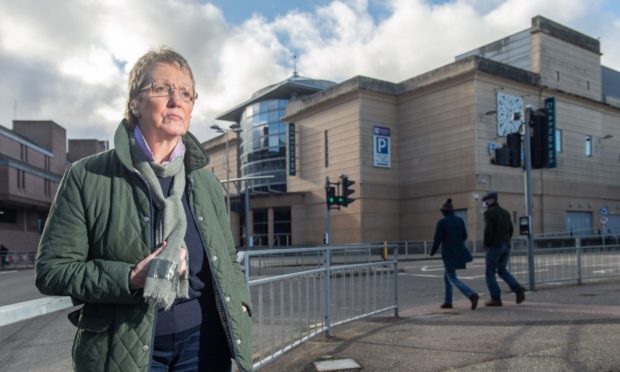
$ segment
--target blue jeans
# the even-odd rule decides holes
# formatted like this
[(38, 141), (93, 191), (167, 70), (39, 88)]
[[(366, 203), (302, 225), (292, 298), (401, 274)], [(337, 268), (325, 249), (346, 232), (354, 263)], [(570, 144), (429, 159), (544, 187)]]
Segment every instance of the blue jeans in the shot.
[(445, 298), (444, 303), (448, 304), (452, 304), (452, 285), (456, 286), (462, 294), (468, 298), (475, 293), (475, 292), (458, 278), (455, 270), (450, 270), (450, 271), (446, 269), (444, 273), (445, 293)]
[(485, 274), (487, 287), (488, 287), (490, 294), (493, 299), (501, 299), (501, 291), (496, 279), (496, 274), (500, 276), (509, 287), (514, 291), (520, 287), (520, 285), (507, 269), (511, 248), (509, 244), (504, 243), (498, 247), (486, 247), (486, 253), (485, 257), (486, 269)]
[(151, 361), (150, 372), (167, 372), (171, 371), (180, 372), (231, 372), (231, 360), (226, 338), (218, 340), (210, 335), (206, 329), (199, 326), (191, 329), (173, 334), (160, 336), (156, 336), (153, 349), (153, 353)]

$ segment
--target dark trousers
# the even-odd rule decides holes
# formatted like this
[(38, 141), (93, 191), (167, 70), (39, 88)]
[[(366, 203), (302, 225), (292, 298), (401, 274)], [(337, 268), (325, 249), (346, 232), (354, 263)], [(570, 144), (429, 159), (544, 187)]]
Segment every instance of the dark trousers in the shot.
[(227, 339), (218, 323), (217, 330), (209, 330), (204, 325), (170, 335), (156, 336), (154, 342), (153, 352), (150, 369), (151, 372), (167, 372), (171, 371), (180, 372), (231, 372), (231, 359), (227, 344)]
[(515, 292), (520, 286), (518, 282), (510, 273), (507, 268), (509, 260), (511, 249), (510, 245), (504, 243), (497, 247), (486, 247), (486, 253), (485, 258), (486, 268), (485, 272), (486, 282), (488, 288), (491, 296), (494, 299), (501, 299), (501, 291), (496, 278), (496, 274), (500, 276), (509, 287)]

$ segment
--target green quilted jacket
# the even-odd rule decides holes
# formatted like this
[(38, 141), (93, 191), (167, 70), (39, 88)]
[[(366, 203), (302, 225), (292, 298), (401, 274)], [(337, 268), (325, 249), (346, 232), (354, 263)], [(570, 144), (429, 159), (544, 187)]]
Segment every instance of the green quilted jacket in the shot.
[[(72, 354), (75, 371), (115, 371), (124, 372), (148, 370), (152, 349), (155, 308), (143, 302), (141, 295), (129, 289), (129, 275), (131, 268), (153, 250), (153, 210), (147, 185), (133, 168), (129, 150), (129, 133), (123, 121), (115, 133), (115, 149), (82, 159), (68, 168), (61, 182), (40, 242), (36, 263), (36, 286), (43, 294), (71, 296), (75, 303), (84, 304), (79, 310), (69, 315), (70, 320), (78, 329), (75, 337)], [(238, 263), (225, 206), (222, 187), (218, 180), (204, 168), (208, 162), (208, 157), (199, 142), (189, 133), (182, 138), (187, 149), (185, 159), (188, 189), (191, 207), (205, 246), (212, 273), (217, 306), (228, 338), (230, 348), (240, 370), (247, 371), (252, 369), (249, 293)], [(242, 304), (247, 307), (248, 312), (242, 311)]]

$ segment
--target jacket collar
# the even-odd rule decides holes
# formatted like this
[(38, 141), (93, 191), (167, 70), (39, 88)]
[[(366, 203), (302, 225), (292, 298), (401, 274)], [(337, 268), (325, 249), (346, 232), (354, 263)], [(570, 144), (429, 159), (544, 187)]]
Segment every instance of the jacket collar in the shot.
[[(209, 157), (200, 143), (189, 131), (181, 137), (186, 148), (185, 156), (184, 160), (186, 169), (188, 173), (204, 167), (209, 163)], [(131, 170), (134, 169), (130, 153), (129, 138), (130, 140), (130, 130), (125, 118), (119, 125), (115, 133), (114, 140), (115, 150), (120, 160), (124, 166)]]

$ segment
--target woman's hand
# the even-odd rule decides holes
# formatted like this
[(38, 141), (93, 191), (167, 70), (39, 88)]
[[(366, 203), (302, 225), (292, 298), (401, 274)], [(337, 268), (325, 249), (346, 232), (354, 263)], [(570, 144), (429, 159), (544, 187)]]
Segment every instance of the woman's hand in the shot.
[(153, 259), (159, 255), (168, 242), (164, 241), (154, 252), (147, 256), (136, 265), (132, 270), (130, 276), (130, 284), (129, 282), (130, 289), (134, 290), (144, 288), (146, 277), (150, 263)]
[(187, 269), (187, 253), (188, 251), (185, 245), (183, 245), (184, 250), (182, 248), (180, 254), (181, 266), (179, 272), (179, 276), (183, 278), (186, 273)]
[[(130, 276), (130, 289), (134, 290), (144, 288), (146, 277), (150, 263), (154, 258), (158, 256), (168, 243), (165, 240), (155, 251), (146, 257), (137, 264), (132, 270)], [(180, 278), (184, 276), (187, 270), (187, 263), (186, 259), (187, 255), (187, 248), (181, 250), (180, 255), (181, 265), (179, 273)]]

